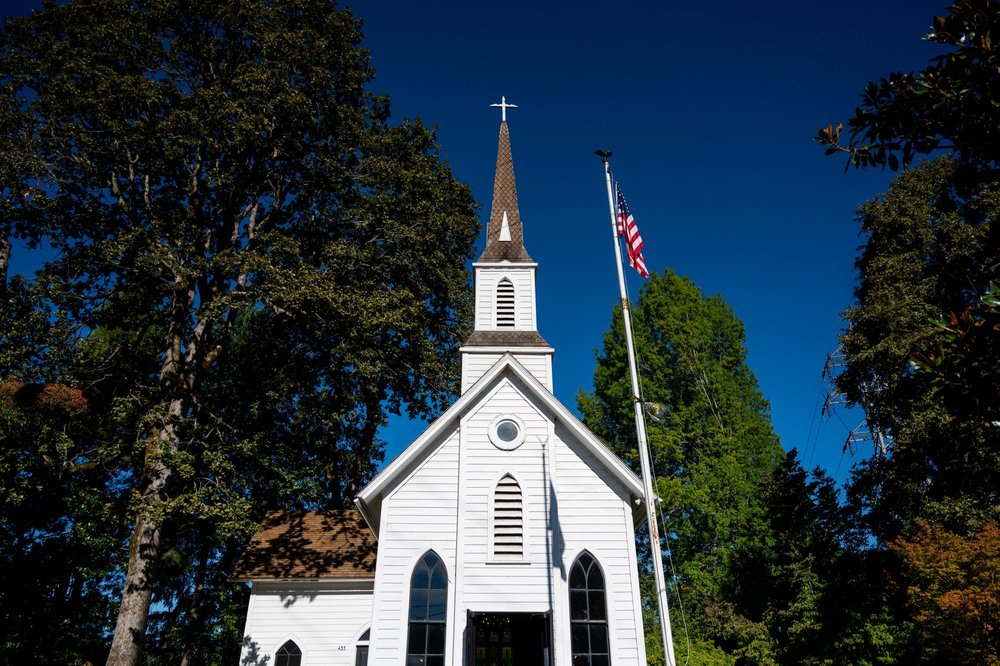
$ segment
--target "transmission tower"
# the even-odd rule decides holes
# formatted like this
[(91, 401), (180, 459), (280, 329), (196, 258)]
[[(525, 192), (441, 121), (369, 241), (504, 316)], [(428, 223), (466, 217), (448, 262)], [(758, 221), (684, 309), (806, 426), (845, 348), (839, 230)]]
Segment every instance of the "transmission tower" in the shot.
[[(864, 418), (856, 427), (850, 428), (845, 424), (849, 431), (844, 444), (844, 451), (850, 451), (854, 456), (858, 446), (866, 442), (872, 443), (876, 458), (880, 460), (885, 458), (891, 441), (880, 425), (878, 417), (876, 384), (874, 380), (864, 382), (861, 386), (859, 405), (864, 413)], [(832, 354), (828, 354), (822, 373), (827, 388), (822, 411), (824, 417), (829, 418), (835, 415), (834, 407), (848, 405), (847, 398), (836, 385), (836, 378), (846, 365), (846, 356), (839, 345)]]

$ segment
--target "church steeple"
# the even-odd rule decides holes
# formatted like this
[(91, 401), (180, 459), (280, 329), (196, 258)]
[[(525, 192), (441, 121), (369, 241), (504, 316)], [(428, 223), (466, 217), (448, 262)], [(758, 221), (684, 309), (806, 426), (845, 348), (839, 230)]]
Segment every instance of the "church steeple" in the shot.
[(488, 223), (485, 249), (475, 265), (475, 329), (462, 349), (462, 391), (468, 390), (496, 361), (509, 353), (551, 391), (551, 363), (553, 350), (537, 331), (535, 287), (536, 265), (524, 248), (522, 225), (518, 205), (506, 110), (515, 107), (502, 98), (502, 102), (491, 106), (500, 107), (503, 113), (501, 124), (494, 182), (493, 202)]
[[(492, 208), (487, 228), (487, 237), (486, 246), (479, 262), (490, 262), (509, 261), (519, 263), (532, 263), (531, 259), (523, 245), (523, 233), (518, 204), (512, 156), (507, 122), (503, 120), (500, 126), (500, 131), (495, 174)], [(503, 101), (503, 107), (509, 106)]]

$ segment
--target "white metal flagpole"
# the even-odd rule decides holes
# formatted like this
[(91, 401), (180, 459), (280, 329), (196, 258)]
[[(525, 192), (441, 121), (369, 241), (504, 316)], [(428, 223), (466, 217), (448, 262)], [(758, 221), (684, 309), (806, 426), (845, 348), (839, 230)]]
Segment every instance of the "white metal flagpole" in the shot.
[(631, 317), (625, 284), (621, 250), (618, 237), (616, 213), (609, 162), (610, 152), (596, 151), (603, 160), (615, 251), (616, 263), (631, 380), (638, 445), (644, 491), (651, 552), (656, 588), (666, 666), (676, 666), (671, 631), (667, 595), (657, 523), (655, 501), (652, 479), (652, 468), (639, 385), (631, 323)]

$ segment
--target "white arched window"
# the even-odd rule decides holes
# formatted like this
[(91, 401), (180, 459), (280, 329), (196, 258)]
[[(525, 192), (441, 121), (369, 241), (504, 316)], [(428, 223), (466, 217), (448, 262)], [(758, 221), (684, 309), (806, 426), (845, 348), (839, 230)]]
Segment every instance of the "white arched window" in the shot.
[(370, 638), (370, 627), (356, 640), (356, 653), (355, 666), (367, 666), (368, 662)]

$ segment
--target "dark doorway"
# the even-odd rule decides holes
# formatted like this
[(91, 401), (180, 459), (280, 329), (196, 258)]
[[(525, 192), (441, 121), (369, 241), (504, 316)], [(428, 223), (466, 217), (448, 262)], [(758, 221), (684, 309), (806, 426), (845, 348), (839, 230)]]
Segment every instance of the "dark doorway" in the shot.
[(550, 628), (549, 613), (477, 613), (469, 611), (467, 630), (467, 666), (550, 666)]

